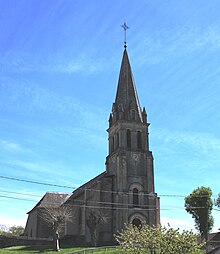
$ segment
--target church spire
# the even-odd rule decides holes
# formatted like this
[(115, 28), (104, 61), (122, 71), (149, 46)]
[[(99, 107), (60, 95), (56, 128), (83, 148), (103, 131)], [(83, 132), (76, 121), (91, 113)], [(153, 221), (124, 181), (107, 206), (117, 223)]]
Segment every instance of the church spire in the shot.
[(132, 72), (127, 52), (126, 47), (125, 47), (123, 55), (122, 60), (119, 77), (115, 103), (113, 103), (113, 111), (112, 109), (113, 117), (113, 121), (120, 119), (123, 120), (134, 120), (139, 122), (143, 122), (142, 112), (139, 101), (136, 89)]

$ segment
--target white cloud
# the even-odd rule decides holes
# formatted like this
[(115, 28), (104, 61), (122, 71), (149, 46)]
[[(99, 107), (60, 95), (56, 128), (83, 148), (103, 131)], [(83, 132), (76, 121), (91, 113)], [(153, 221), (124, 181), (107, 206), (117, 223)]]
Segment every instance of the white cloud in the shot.
[(83, 55), (74, 55), (70, 58), (75, 60), (70, 60), (66, 59), (51, 59), (50, 62), (43, 61), (36, 56), (31, 53), (25, 52), (21, 52), (7, 51), (0, 59), (0, 64), (2, 73), (3, 72), (44, 72), (49, 73), (53, 72), (62, 73), (68, 73), (66, 74), (77, 73), (90, 74), (101, 71), (105, 68), (106, 62), (103, 58), (96, 59), (88, 55), (87, 56)]
[(19, 83), (19, 85), (13, 83), (13, 80), (7, 80), (0, 84), (0, 89), (4, 94), (5, 99), (9, 103), (4, 107), (12, 107), (16, 110), (28, 111), (30, 113), (35, 112), (35, 114), (38, 112), (43, 112), (56, 113), (57, 117), (63, 118), (64, 117), (69, 121), (76, 123), (77, 121), (77, 126), (79, 127), (83, 125), (83, 128), (91, 128), (97, 130), (102, 130), (106, 128), (106, 118), (108, 114), (103, 108), (99, 108), (80, 100), (70, 96), (63, 96), (52, 91), (48, 89), (43, 88), (38, 85), (29, 84), (28, 82)]
[(68, 63), (63, 65), (59, 65), (55, 66), (52, 68), (50, 69), (56, 72), (58, 72), (69, 73), (67, 74), (78, 72), (83, 70), (83, 65), (81, 63), (77, 63), (71, 62), (73, 63)]
[(173, 228), (175, 229), (179, 228), (181, 230), (191, 230), (191, 229), (195, 231), (195, 228), (193, 222), (185, 219), (178, 219), (167, 217), (161, 217), (161, 222), (162, 226), (166, 226), (167, 227), (168, 225)]
[(83, 74), (90, 74), (101, 71), (105, 68), (105, 63), (107, 62), (102, 59), (96, 59), (96, 60), (84, 57), (79, 57), (77, 60), (69, 62), (64, 62), (61, 64), (55, 65), (57, 64), (53, 65), (44, 66), (44, 70), (47, 71), (52, 72), (69, 73), (67, 74), (83, 72)]
[(172, 31), (157, 31), (153, 34), (148, 35), (138, 39), (141, 43), (135, 49), (134, 56), (140, 56), (139, 58), (135, 57), (137, 64), (141, 65), (146, 64), (152, 65), (166, 61), (169, 61), (170, 59), (202, 50), (206, 49), (205, 52), (209, 51), (210, 52), (220, 49), (220, 31), (218, 27), (211, 26), (201, 32), (201, 28), (191, 27), (183, 27), (182, 30)]
[(3, 149), (9, 151), (16, 152), (23, 151), (23, 149), (20, 145), (20, 144), (6, 140), (0, 140), (0, 145), (1, 149)]
[(191, 148), (195, 149), (198, 153), (206, 155), (210, 155), (210, 152), (220, 153), (220, 139), (210, 134), (206, 133), (202, 133), (184, 132), (186, 133), (180, 132), (171, 132), (167, 130), (157, 130), (157, 138), (164, 141), (166, 143), (170, 143), (178, 145), (186, 145)]
[[(182, 214), (182, 211), (178, 211), (177, 209), (176, 215), (171, 216), (173, 217), (165, 216), (161, 216), (161, 225), (166, 227), (169, 225), (175, 229), (179, 228), (181, 230), (193, 230), (194, 232), (198, 232), (195, 228), (195, 224), (194, 219), (187, 215)], [(220, 211), (213, 210), (212, 213), (212, 214), (214, 218), (214, 225), (212, 230), (211, 231), (211, 232), (215, 232), (219, 231), (220, 225), (220, 220), (219, 215)]]
[(22, 52), (6, 51), (0, 58), (0, 64), (2, 68), (1, 69), (2, 72), (6, 71), (21, 72), (26, 72), (32, 70), (34, 66), (33, 60), (28, 53)]

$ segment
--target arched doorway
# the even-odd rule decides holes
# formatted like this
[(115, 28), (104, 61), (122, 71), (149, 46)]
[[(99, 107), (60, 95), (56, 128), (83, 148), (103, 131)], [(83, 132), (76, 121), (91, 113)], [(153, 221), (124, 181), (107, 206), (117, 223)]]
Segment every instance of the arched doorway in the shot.
[(135, 217), (132, 221), (132, 225), (137, 226), (135, 227), (141, 228), (142, 224), (140, 219), (136, 218)]
[(147, 219), (143, 214), (138, 213), (134, 213), (131, 217), (130, 215), (129, 222), (129, 223), (140, 228), (142, 227), (142, 225), (146, 223)]

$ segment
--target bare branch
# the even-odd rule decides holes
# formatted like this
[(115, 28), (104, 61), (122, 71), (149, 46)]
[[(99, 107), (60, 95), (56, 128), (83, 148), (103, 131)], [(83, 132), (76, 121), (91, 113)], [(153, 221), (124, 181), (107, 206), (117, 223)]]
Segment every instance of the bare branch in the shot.
[(72, 212), (71, 207), (65, 205), (64, 207), (64, 205), (62, 206), (50, 207), (52, 206), (47, 207), (39, 208), (39, 213), (38, 213), (43, 222), (46, 224), (52, 229), (53, 233), (54, 246), (54, 250), (58, 251), (59, 250), (59, 246), (58, 239), (59, 241), (59, 236), (64, 227), (65, 223), (65, 222), (73, 220), (72, 219)]

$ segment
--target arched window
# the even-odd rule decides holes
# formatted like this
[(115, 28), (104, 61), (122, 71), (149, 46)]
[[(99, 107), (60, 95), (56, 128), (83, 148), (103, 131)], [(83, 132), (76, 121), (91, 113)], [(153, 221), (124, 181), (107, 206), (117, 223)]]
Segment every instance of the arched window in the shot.
[(127, 147), (130, 148), (131, 146), (131, 132), (128, 128), (127, 133)]
[(135, 188), (133, 190), (133, 204), (134, 206), (138, 206), (139, 202), (139, 195), (138, 190), (139, 189)]
[(139, 130), (137, 133), (137, 148), (140, 149), (142, 148), (142, 142), (141, 133)]
[(117, 133), (116, 138), (116, 148), (120, 147), (119, 146), (119, 133)]
[(135, 227), (141, 228), (142, 226), (142, 224), (140, 220), (141, 219), (135, 218), (132, 220), (132, 225), (137, 226)]

